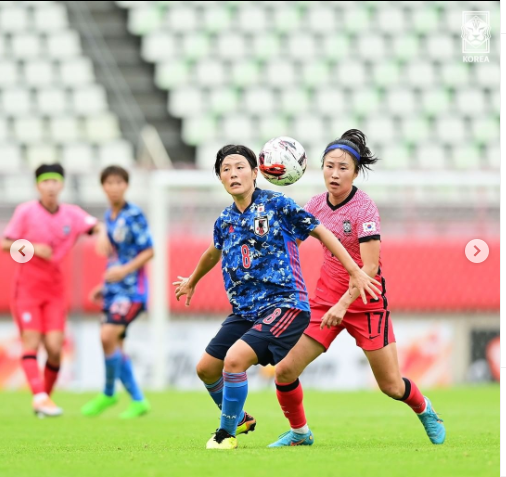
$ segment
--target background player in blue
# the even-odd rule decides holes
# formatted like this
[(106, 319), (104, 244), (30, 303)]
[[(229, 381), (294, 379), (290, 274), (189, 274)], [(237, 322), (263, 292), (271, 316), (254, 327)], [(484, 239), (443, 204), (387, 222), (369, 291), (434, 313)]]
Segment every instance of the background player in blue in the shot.
[(198, 374), (221, 411), (220, 427), (208, 442), (207, 449), (232, 449), (237, 447), (236, 435), (254, 429), (256, 421), (243, 410), (248, 388), (246, 370), (252, 365), (278, 364), (298, 340), (309, 322), (309, 306), (306, 288), (302, 277), (296, 240), (305, 240), (310, 234), (322, 241), (343, 264), (351, 275), (350, 289), (358, 288), (365, 301), (365, 290), (376, 298), (379, 283), (362, 272), (333, 234), (320, 224), (316, 218), (281, 193), (256, 189), (257, 165), (256, 154), (245, 146), (228, 145), (218, 151), (214, 170), (235, 202), (225, 209), (215, 223), (213, 242), (202, 256), (195, 270), (189, 278), (180, 278), (174, 283), (177, 298), (187, 294), (186, 305), (189, 305), (198, 281), (222, 259), (222, 269), (227, 294), (233, 309), (232, 313), (224, 322), (219, 332), (211, 341), (197, 367)]
[(149, 406), (134, 377), (131, 360), (123, 351), (123, 343), (128, 325), (146, 308), (148, 296), (148, 285), (144, 266), (153, 256), (153, 243), (146, 219), (142, 211), (136, 206), (125, 201), (124, 197), (128, 187), (129, 177), (128, 172), (121, 167), (109, 166), (101, 173), (101, 182), (111, 207), (106, 211), (105, 218), (107, 236), (100, 237), (97, 243), (97, 252), (108, 256), (107, 268), (104, 278), (104, 283), (98, 286), (91, 294), (92, 302), (101, 303), (105, 314), (101, 330), (101, 337), (105, 358), (106, 381), (104, 391), (82, 408), (82, 414), (89, 416), (98, 415), (118, 401), (115, 391), (115, 382), (119, 378), (132, 398), (131, 406), (119, 416), (123, 418), (133, 418), (148, 412)]

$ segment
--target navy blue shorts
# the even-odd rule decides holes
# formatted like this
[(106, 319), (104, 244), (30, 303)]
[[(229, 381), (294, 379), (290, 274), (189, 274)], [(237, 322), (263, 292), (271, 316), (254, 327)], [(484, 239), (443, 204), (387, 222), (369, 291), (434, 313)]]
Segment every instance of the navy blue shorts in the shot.
[(216, 336), (210, 342), (205, 351), (210, 355), (223, 361), (229, 349), (237, 340), (242, 339), (255, 351), (258, 359), (258, 364), (265, 365), (270, 364), (275, 365), (281, 361), (295, 345), (310, 322), (310, 313), (302, 310), (291, 308), (274, 308), (263, 314), (254, 322), (245, 319), (238, 315), (232, 314), (227, 317)]
[(125, 331), (122, 333), (121, 338), (126, 338), (126, 328), (146, 309), (144, 303), (140, 302), (113, 302), (110, 307), (103, 310), (104, 314), (103, 324), (108, 324), (121, 325), (125, 326)]

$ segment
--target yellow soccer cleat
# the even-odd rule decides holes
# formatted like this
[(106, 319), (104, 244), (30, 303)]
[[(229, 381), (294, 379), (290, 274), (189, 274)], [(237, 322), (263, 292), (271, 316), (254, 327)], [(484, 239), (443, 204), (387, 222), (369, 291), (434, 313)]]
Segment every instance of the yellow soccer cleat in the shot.
[(207, 442), (206, 449), (218, 449), (229, 450), (234, 449), (238, 446), (236, 437), (231, 435), (223, 429), (218, 429), (211, 439)]
[(236, 432), (236, 435), (242, 434), (246, 434), (251, 431), (252, 433), (255, 429), (256, 425), (256, 421), (254, 417), (250, 415), (246, 412), (244, 412), (244, 417), (242, 421), (238, 424)]

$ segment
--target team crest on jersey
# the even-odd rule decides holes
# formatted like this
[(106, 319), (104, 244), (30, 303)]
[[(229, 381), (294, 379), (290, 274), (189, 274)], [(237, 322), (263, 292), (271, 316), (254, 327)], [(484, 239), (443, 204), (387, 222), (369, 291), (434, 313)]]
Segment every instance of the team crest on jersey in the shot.
[(351, 222), (348, 220), (344, 220), (343, 223), (343, 230), (345, 234), (351, 234), (352, 230)]
[(71, 227), (68, 225), (67, 225), (63, 227), (63, 232), (65, 236), (69, 235), (71, 230)]
[(266, 216), (261, 216), (263, 217), (258, 217), (254, 218), (254, 233), (258, 236), (262, 237), (268, 234), (269, 230), (269, 224), (268, 217)]

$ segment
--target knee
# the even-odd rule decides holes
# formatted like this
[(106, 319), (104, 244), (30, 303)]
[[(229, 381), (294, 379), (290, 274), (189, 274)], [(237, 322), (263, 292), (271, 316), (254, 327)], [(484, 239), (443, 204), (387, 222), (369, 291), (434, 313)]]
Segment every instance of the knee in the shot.
[(383, 393), (390, 397), (394, 399), (400, 399), (403, 397), (405, 390), (405, 386), (402, 380), (400, 382), (392, 381), (387, 381), (378, 383), (380, 388)]
[(118, 344), (118, 340), (116, 336), (114, 336), (110, 333), (102, 333), (101, 338), (102, 346), (104, 351), (106, 355), (113, 353), (116, 348)]
[(60, 364), (61, 359), (62, 347), (57, 345), (54, 345), (46, 347), (47, 354), (47, 358), (50, 363), (56, 366), (59, 366)]
[(295, 371), (288, 366), (282, 362), (276, 365), (275, 372), (275, 379), (277, 383), (282, 383), (287, 384), (293, 382), (299, 377)]
[(238, 373), (246, 371), (248, 367), (240, 357), (236, 355), (232, 354), (225, 357), (224, 366), (224, 371), (231, 373)]
[(221, 370), (219, 371), (212, 369), (203, 362), (201, 360), (196, 367), (196, 371), (199, 379), (205, 383), (210, 384), (215, 382), (219, 380), (221, 376)]

